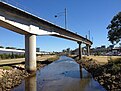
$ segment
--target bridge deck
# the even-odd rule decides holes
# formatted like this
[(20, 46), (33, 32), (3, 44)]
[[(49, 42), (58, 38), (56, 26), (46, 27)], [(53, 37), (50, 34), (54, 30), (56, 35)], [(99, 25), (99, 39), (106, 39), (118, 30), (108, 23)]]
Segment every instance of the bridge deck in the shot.
[[(82, 37), (82, 36), (72, 32), (69, 30), (67, 30), (61, 27), (49, 22), (50, 21), (47, 21), (36, 16), (20, 9), (18, 9), (18, 8), (8, 4), (4, 2), (1, 2), (0, 0), (0, 7), (1, 7), (0, 9), (1, 13), (0, 11), (0, 16), (5, 16), (5, 19), (8, 19), (14, 21), (18, 23), (24, 24), (29, 26), (33, 25), (38, 28), (47, 32), (50, 32), (51, 34), (50, 35), (63, 38), (71, 40), (78, 42), (81, 42), (85, 44), (92, 45), (92, 42), (86, 38)], [(36, 31), (38, 30), (34, 30), (34, 32), (33, 33), (38, 35), (40, 34)], [(17, 31), (18, 28), (15, 27), (13, 23), (14, 29), (12, 30)], [(1, 26), (5, 27), (4, 26), (4, 24), (3, 26), (1, 22)], [(54, 32), (56, 33), (53, 34), (53, 32)], [(23, 33), (26, 31), (22, 32)], [(3, 13), (4, 11), (4, 15)]]

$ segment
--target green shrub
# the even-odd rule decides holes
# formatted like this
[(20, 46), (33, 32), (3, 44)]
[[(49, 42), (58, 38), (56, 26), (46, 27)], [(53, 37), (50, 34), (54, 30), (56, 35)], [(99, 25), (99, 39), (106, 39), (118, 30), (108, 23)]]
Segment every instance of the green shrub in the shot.
[(112, 70), (112, 71), (114, 74), (120, 71), (121, 68), (120, 65), (116, 64), (118, 65), (114, 64), (113, 63)]
[(11, 70), (13, 68), (9, 66), (3, 66), (2, 69), (5, 70)]
[(11, 53), (13, 54), (0, 54), (0, 59), (7, 59), (20, 58), (24, 58), (25, 56), (25, 54), (15, 54)]

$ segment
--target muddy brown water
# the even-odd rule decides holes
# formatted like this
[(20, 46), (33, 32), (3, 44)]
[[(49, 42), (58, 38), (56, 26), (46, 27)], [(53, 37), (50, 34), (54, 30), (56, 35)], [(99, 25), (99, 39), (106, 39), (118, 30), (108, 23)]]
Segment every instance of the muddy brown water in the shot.
[(71, 58), (65, 56), (61, 56), (60, 59), (37, 71), (36, 74), (30, 77), (25, 79), (20, 85), (12, 89), (11, 91), (106, 91), (99, 83), (92, 78), (91, 74), (87, 72), (84, 68), (82, 68)]

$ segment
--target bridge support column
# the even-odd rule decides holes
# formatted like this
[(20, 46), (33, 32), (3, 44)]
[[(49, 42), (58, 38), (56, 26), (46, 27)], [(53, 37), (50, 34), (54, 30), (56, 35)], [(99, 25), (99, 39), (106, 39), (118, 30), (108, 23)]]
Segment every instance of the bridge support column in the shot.
[(26, 71), (31, 72), (35, 72), (36, 70), (36, 35), (28, 34), (29, 35), (25, 35), (25, 67)]
[(81, 46), (82, 42), (78, 42), (79, 46), (79, 59), (83, 58), (82, 57), (82, 50)]
[(87, 56), (91, 55), (90, 54), (90, 47), (87, 43), (86, 47), (87, 45)]

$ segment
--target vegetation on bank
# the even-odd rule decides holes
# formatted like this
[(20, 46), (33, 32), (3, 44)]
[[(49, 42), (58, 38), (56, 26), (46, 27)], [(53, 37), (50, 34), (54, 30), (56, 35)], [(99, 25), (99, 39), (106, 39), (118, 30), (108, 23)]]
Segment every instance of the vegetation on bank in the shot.
[[(15, 54), (13, 53), (9, 54), (3, 53), (5, 54), (0, 54), (0, 59), (4, 60), (2, 59), (8, 59), (21, 58), (25, 58), (25, 54)], [(54, 61), (59, 58), (59, 56), (55, 56), (57, 57), (48, 58), (49, 61)], [(44, 56), (44, 54), (36, 54), (36, 56)], [(55, 54), (50, 54), (53, 55)]]
[(25, 56), (25, 54), (16, 54), (12, 53), (10, 54), (0, 54), (0, 59), (7, 59), (20, 58), (24, 58)]
[(38, 69), (39, 69), (44, 66), (49, 64), (59, 59), (59, 56), (57, 55), (53, 55), (55, 56), (51, 57), (44, 61), (38, 61), (37, 68)]
[(119, 42), (121, 38), (121, 12), (120, 12), (116, 15), (115, 15), (111, 21), (112, 22), (108, 25), (107, 29), (109, 30), (108, 33), (108, 37), (109, 41), (113, 44), (119, 43)]
[(0, 68), (1, 69), (6, 70), (10, 70), (14, 69), (10, 66), (3, 66), (1, 67)]
[(58, 54), (57, 56), (56, 54), (55, 56), (47, 59), (47, 60), (52, 62), (58, 60), (59, 58)]
[(121, 91), (121, 58), (115, 59), (110, 59), (107, 61), (109, 62), (103, 65), (100, 65), (100, 64), (95, 61), (97, 60), (90, 59), (86, 57), (84, 57), (80, 60), (79, 61), (77, 57), (76, 60), (76, 61), (81, 65), (87, 70), (89, 71), (87, 72), (90, 72), (96, 81), (97, 80), (106, 90), (111, 91)]

